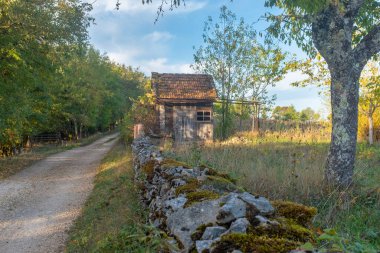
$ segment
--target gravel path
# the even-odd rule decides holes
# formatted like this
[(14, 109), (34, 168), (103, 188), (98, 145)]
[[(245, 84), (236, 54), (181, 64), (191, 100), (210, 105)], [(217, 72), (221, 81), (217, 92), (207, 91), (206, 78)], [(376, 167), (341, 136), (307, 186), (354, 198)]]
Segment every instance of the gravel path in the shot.
[(80, 213), (81, 208), (92, 189), (94, 176), (96, 175), (96, 169), (104, 155), (110, 150), (117, 140), (118, 135), (114, 134), (102, 138), (87, 146), (78, 148), (57, 154), (40, 161), (11, 177), (0, 182), (0, 253), (21, 253), (26, 252), (31, 253), (60, 252), (64, 250), (68, 230), (75, 219)]

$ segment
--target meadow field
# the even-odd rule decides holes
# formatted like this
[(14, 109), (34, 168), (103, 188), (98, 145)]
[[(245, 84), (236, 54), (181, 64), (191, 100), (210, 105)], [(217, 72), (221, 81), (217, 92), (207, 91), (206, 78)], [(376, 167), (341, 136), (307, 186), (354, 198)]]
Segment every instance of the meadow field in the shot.
[(327, 129), (302, 131), (294, 129), (281, 132), (269, 132), (257, 134), (249, 133), (239, 133), (225, 141), (218, 141), (211, 143), (183, 145), (175, 148), (166, 148), (165, 152), (171, 156), (192, 165), (199, 165), (203, 164), (228, 173), (237, 180), (238, 184), (250, 192), (262, 195), (272, 199), (278, 199), (289, 200), (317, 207), (318, 213), (313, 223), (316, 234), (325, 234), (329, 238), (320, 242), (319, 247), (324, 248), (326, 243), (331, 244), (340, 252), (379, 252), (380, 246), (380, 145), (369, 146), (365, 143), (358, 143), (354, 184), (350, 189), (340, 190), (326, 187), (323, 181), (324, 165), (328, 150), (330, 134)]

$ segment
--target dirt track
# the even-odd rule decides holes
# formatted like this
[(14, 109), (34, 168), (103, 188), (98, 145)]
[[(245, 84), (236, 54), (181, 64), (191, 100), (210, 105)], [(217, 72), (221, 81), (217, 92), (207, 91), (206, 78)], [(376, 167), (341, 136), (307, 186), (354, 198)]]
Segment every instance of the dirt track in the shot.
[(56, 252), (62, 252), (64, 248), (68, 230), (72, 223), (79, 214), (80, 210), (92, 188), (93, 179), (96, 173), (96, 169), (104, 155), (108, 152), (117, 140), (117, 133), (102, 138), (87, 146), (78, 148), (57, 154), (40, 161), (17, 174), (7, 179), (0, 181), (0, 253), (16, 253), (31, 252), (35, 253)]

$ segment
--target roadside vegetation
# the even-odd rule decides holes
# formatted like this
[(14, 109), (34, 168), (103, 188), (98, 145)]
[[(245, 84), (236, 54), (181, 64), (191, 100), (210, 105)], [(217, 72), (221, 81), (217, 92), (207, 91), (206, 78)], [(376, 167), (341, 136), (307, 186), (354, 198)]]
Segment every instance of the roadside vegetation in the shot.
[(330, 133), (310, 130), (304, 133), (298, 130), (289, 130), (281, 132), (270, 132), (258, 134), (242, 133), (232, 137), (225, 141), (199, 145), (189, 145), (168, 149), (167, 154), (193, 165), (206, 164), (214, 168), (228, 173), (238, 180), (238, 184), (250, 192), (265, 196), (272, 200), (279, 199), (288, 200), (318, 207), (318, 214), (314, 220), (314, 231), (323, 238), (317, 247), (324, 247), (333, 245), (338, 250), (346, 252), (378, 252), (380, 248), (380, 151), (379, 145), (371, 146), (365, 143), (358, 143), (356, 167), (353, 188), (342, 191), (326, 186), (323, 179), (324, 164), (328, 151)]
[(43, 1), (37, 0), (23, 1), (0, 1), (0, 32), (2, 36), (0, 43), (0, 157), (8, 157), (18, 154), (17, 150), (29, 146), (33, 136), (49, 133), (54, 133), (64, 140), (77, 140), (100, 131), (112, 129), (123, 120), (125, 114), (131, 106), (131, 98), (137, 97), (140, 93), (140, 86), (146, 82), (144, 74), (137, 69), (113, 62), (108, 56), (100, 52), (89, 44), (88, 27), (94, 23), (94, 18), (90, 16), (92, 5), (79, 0), (49, 0)]
[(140, 204), (137, 188), (134, 184), (134, 175), (132, 163), (131, 148), (120, 141), (107, 155), (103, 160), (97, 171), (94, 188), (83, 209), (82, 214), (76, 221), (69, 233), (69, 239), (67, 245), (66, 252), (157, 252), (157, 248), (162, 244), (162, 233), (155, 228), (146, 224), (147, 215), (144, 208)]
[(0, 179), (4, 179), (22, 170), (36, 162), (45, 158), (50, 155), (71, 149), (76, 147), (88, 145), (99, 138), (110, 133), (97, 133), (86, 138), (81, 139), (76, 141), (69, 142), (64, 145), (52, 144), (37, 144), (32, 149), (17, 156), (8, 157), (0, 158)]

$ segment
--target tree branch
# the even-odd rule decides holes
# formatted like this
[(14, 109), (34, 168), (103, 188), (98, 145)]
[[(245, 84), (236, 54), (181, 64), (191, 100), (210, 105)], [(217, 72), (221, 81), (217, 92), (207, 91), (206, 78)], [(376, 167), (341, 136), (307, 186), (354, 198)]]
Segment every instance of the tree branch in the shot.
[(356, 16), (359, 11), (360, 8), (364, 5), (365, 1), (366, 0), (351, 0), (353, 1), (349, 1), (346, 8), (347, 8), (347, 13), (345, 14), (350, 13), (351, 15), (352, 16)]
[(364, 66), (370, 58), (380, 51), (380, 24), (379, 24), (373, 28), (361, 41), (355, 48), (354, 51), (355, 58), (359, 60), (357, 61)]

